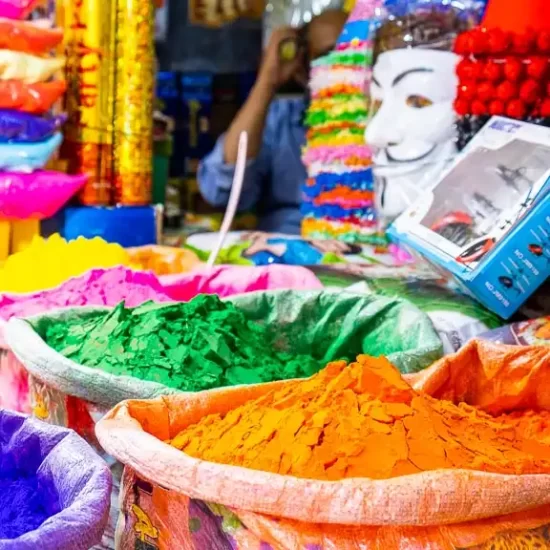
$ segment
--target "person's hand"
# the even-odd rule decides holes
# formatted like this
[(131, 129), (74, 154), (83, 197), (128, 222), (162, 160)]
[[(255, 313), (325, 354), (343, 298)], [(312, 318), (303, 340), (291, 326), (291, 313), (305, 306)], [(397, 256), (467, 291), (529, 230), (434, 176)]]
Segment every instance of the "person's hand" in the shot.
[(268, 46), (264, 53), (264, 57), (259, 71), (258, 82), (266, 86), (273, 91), (293, 78), (302, 67), (304, 51), (298, 51), (298, 55), (292, 61), (287, 61), (281, 60), (279, 52), (281, 42), (290, 38), (297, 39), (297, 30), (289, 28), (281, 28), (275, 30), (271, 35)]

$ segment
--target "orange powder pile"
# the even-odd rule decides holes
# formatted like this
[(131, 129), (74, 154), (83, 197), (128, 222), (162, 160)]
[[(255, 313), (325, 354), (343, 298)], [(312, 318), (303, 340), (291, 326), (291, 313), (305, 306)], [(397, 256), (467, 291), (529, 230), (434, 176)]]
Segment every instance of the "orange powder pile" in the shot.
[(386, 359), (361, 356), (347, 367), (344, 361), (330, 363), (325, 369), (310, 379), (288, 383), (283, 389), (271, 392), (224, 415), (210, 415), (179, 433), (171, 442), (173, 446), (196, 458), (298, 477), (331, 480), (354, 477), (382, 479), (442, 468), (463, 468), (509, 474), (550, 472), (550, 436), (540, 437), (550, 424), (550, 413), (516, 413), (496, 418), (465, 404), (457, 405), (415, 392)]

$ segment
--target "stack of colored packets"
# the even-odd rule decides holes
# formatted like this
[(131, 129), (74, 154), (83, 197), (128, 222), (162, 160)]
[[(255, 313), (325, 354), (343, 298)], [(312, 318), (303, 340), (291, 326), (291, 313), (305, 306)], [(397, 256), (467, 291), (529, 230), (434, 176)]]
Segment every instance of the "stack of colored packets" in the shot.
[(313, 61), (310, 83), (312, 101), (307, 114), (306, 123), (309, 128), (303, 157), (308, 173), (308, 178), (303, 189), (302, 213), (304, 217), (302, 225), (302, 235), (313, 238), (337, 238), (350, 242), (371, 242), (376, 228), (373, 195), (373, 182), (369, 149), (364, 142), (364, 133), (367, 116), (367, 100), (365, 91), (370, 72), (372, 44), (369, 38), (370, 24), (376, 2), (368, 1), (357, 3), (345, 27), (334, 51), (327, 56)]
[(517, 411), (492, 416), (480, 409), (463, 403), (458, 404), (414, 391), (386, 359), (362, 355), (349, 365), (342, 361), (329, 363), (326, 368), (308, 380), (288, 382), (282, 389), (273, 390), (226, 413), (206, 415), (196, 424), (186, 427), (170, 442), (173, 446), (198, 459), (298, 477), (333, 481), (348, 478), (385, 479), (438, 469), (466, 469), (512, 475), (550, 473), (550, 440), (547, 435), (550, 411)]
[(266, 327), (248, 320), (243, 312), (230, 302), (221, 301), (216, 295), (199, 295), (188, 302), (167, 305), (146, 303), (134, 309), (128, 308), (122, 303), (109, 312), (99, 312), (92, 316), (43, 321), (41, 334), (48, 345), (63, 355), (82, 365), (99, 368), (107, 373), (130, 376), (187, 391), (198, 391), (212, 388), (310, 376), (318, 370), (319, 364), (313, 357), (274, 350)]
[(132, 266), (132, 261), (127, 251), (117, 244), (108, 243), (98, 237), (91, 239), (79, 238), (73, 241), (67, 242), (56, 234), (47, 239), (36, 237), (32, 240), (29, 247), (18, 253), (9, 256), (0, 269), (0, 292), (7, 293), (26, 293), (55, 287), (69, 279), (83, 274), (93, 268), (108, 268), (118, 266)]
[(62, 142), (61, 127), (66, 116), (51, 116), (47, 114), (54, 102), (62, 96), (65, 89), (65, 82), (52, 80), (63, 67), (66, 60), (62, 57), (53, 57), (51, 51), (61, 43), (63, 36), (62, 29), (48, 28), (42, 22), (13, 20), (0, 18), (0, 222), (5, 222), (2, 226), (3, 257), (9, 252), (9, 227), (5, 223), (33, 219), (33, 232), (38, 232), (38, 220), (51, 216), (85, 183), (85, 176), (71, 176), (42, 170)]

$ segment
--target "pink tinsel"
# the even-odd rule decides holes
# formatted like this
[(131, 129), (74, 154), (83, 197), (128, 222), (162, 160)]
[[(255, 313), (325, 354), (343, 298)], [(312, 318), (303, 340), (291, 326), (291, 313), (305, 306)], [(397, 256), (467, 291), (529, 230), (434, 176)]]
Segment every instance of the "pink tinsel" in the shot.
[(371, 158), (371, 149), (366, 145), (347, 145), (339, 146), (322, 146), (310, 148), (303, 154), (303, 160), (306, 166), (314, 162), (319, 161), (329, 162), (337, 160), (344, 160), (352, 157), (367, 158)]
[(382, 5), (382, 0), (357, 0), (357, 1), (348, 19), (348, 22), (360, 21), (369, 20), (374, 17), (376, 8)]

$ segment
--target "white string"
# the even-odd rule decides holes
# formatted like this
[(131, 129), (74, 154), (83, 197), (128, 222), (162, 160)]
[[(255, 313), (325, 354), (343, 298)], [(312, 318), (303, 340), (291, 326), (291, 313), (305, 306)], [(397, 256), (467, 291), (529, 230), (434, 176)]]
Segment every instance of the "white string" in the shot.
[(247, 132), (242, 132), (239, 137), (238, 151), (236, 165), (228, 204), (225, 212), (219, 234), (218, 240), (207, 261), (207, 267), (213, 266), (222, 248), (234, 218), (241, 194), (246, 166), (247, 154), (247, 148), (248, 136)]

